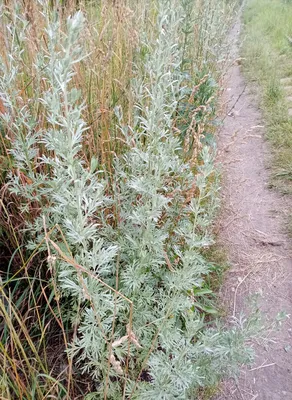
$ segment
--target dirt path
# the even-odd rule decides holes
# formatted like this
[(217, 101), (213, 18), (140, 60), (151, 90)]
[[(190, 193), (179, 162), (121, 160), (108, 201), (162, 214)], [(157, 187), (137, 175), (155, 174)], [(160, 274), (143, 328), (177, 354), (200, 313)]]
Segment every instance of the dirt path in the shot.
[[(280, 330), (268, 332), (269, 340), (263, 340), (255, 344), (257, 354), (254, 365), (250, 368), (243, 369), (238, 383), (228, 382), (217, 399), (224, 400), (234, 399), (247, 400), (292, 400), (292, 264), (290, 241), (283, 232), (283, 222), (288, 208), (284, 205), (287, 200), (268, 189), (269, 174), (266, 168), (269, 157), (269, 146), (263, 139), (264, 131), (263, 122), (255, 99), (243, 78), (239, 64), (235, 62), (230, 69), (226, 82), (227, 87), (226, 94), (227, 110), (233, 109), (225, 119), (219, 138), (219, 160), (223, 166), (223, 197), (224, 211), (219, 227), (220, 239), (227, 251), (232, 268), (227, 274), (227, 278), (222, 290), (222, 297), (231, 315), (237, 316), (244, 308), (245, 301), (252, 294), (259, 294), (258, 304), (262, 313), (268, 317), (272, 326), (278, 313), (282, 311), (291, 314), (291, 318), (282, 323)], [(235, 61), (239, 55), (238, 48), (240, 24), (238, 20), (231, 33), (233, 47), (231, 57)]]

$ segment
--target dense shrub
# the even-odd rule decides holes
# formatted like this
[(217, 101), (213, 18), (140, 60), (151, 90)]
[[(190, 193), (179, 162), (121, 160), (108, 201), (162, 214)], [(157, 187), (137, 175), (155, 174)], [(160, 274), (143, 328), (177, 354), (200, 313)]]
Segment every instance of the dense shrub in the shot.
[[(10, 138), (13, 167), (9, 173), (9, 194), (18, 198), (18, 209), (25, 218), (25, 252), (31, 259), (37, 253), (48, 255), (41, 267), (50, 272), (49, 290), (57, 299), (52, 310), (64, 332), (66, 326), (73, 327), (67, 352), (69, 365), (73, 361), (76, 369), (92, 377), (92, 392), (88, 398), (193, 399), (199, 388), (215, 385), (222, 375), (233, 373), (239, 363), (249, 361), (250, 353), (245, 350), (244, 342), (251, 332), (239, 320), (228, 330), (222, 329), (217, 321), (210, 322), (209, 314), (217, 312), (203, 303), (212, 291), (205, 288), (205, 280), (214, 267), (201, 253), (212, 244), (212, 224), (218, 205), (218, 177), (214, 165), (214, 142), (211, 136), (215, 107), (216, 85), (207, 70), (200, 74), (192, 62), (187, 62), (191, 31), (184, 29), (196, 19), (198, 10), (187, 1), (160, 0), (155, 8), (155, 35), (141, 35), (136, 51), (131, 84), (134, 107), (130, 118), (126, 120), (123, 107), (113, 104), (114, 119), (119, 131), (117, 140), (124, 144), (105, 163), (101, 153), (85, 157), (83, 146), (88, 137), (88, 126), (85, 120), (87, 106), (75, 80), (78, 64), (87, 64), (83, 33), (87, 22), (81, 11), (67, 18), (65, 28), (61, 13), (53, 13), (44, 6), (42, 15), (46, 39), (39, 48), (34, 69), (40, 112), (34, 113), (29, 96), (25, 99), (17, 87), (18, 71), (21, 65), (21, 43), (26, 41), (27, 21), (16, 13), (18, 40), (13, 39), (14, 32), (11, 28), (11, 54), (3, 61), (0, 85), (5, 112), (1, 115), (2, 126)], [(209, 39), (205, 37), (201, 44), (200, 64), (206, 62), (210, 46)], [(29, 217), (33, 208), (33, 219)]]

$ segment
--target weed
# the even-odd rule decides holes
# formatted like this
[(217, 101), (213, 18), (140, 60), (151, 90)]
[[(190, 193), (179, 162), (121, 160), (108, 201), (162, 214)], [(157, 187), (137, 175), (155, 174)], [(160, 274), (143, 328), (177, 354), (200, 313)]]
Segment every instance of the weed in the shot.
[[(252, 333), (246, 321), (235, 321), (234, 328), (227, 330), (211, 317), (217, 313), (209, 279), (216, 268), (203, 253), (213, 244), (212, 223), (218, 207), (218, 174), (214, 167), (215, 148), (213, 139), (217, 85), (212, 77), (223, 43), (224, 33), (233, 8), (231, 4), (210, 0), (204, 8), (201, 1), (151, 0), (143, 2), (66, 3), (66, 7), (56, 8), (54, 2), (22, 3), (9, 2), (2, 6), (2, 23), (9, 21), (5, 31), (0, 80), (3, 111), (1, 115), (2, 149), (10, 164), (6, 180), (7, 194), (0, 204), (9, 220), (3, 225), (5, 241), (14, 243), (14, 250), (2, 284), (0, 307), (5, 322), (0, 353), (3, 363), (1, 378), (4, 394), (9, 398), (93, 398), (138, 399), (193, 398), (202, 387), (214, 387), (223, 374), (235, 373), (238, 363), (250, 361), (251, 354), (243, 344)], [(86, 387), (78, 383), (81, 372), (87, 378)], [(54, 364), (54, 345), (62, 355)], [(195, 20), (196, 30), (189, 32)], [(197, 57), (193, 58), (194, 42)]]

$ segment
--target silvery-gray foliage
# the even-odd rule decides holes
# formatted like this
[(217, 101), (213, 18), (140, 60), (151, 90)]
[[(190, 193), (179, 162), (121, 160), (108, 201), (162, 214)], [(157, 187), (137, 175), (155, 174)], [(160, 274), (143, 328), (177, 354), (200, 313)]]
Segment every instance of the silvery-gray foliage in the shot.
[[(11, 153), (18, 168), (25, 171), (33, 183), (23, 186), (16, 175), (11, 177), (10, 190), (29, 200), (38, 200), (42, 208), (40, 217), (27, 227), (32, 236), (29, 247), (34, 250), (46, 236), (41, 248), (49, 247), (48, 268), (54, 268), (63, 301), (71, 304), (70, 314), (63, 317), (78, 325), (77, 334), (72, 343), (69, 351), (82, 372), (90, 372), (96, 383), (96, 392), (93, 398), (106, 398), (167, 399), (192, 399), (198, 388), (215, 384), (219, 377), (233, 370), (238, 362), (246, 361), (250, 355), (244, 350), (244, 342), (250, 332), (237, 325), (226, 331), (215, 324), (210, 328), (195, 304), (193, 289), (202, 287), (211, 267), (200, 251), (213, 243), (210, 229), (218, 204), (218, 182), (214, 164), (214, 149), (206, 146), (202, 150), (196, 173), (184, 159), (180, 141), (173, 129), (173, 119), (178, 101), (182, 95), (180, 66), (182, 59), (182, 48), (179, 41), (183, 10), (179, 0), (159, 0), (157, 23), (158, 38), (144, 42), (148, 49), (143, 76), (137, 76), (134, 85), (136, 99), (135, 122), (133, 128), (121, 126), (128, 149), (115, 160), (112, 196), (107, 195), (109, 184), (102, 171), (86, 168), (80, 155), (82, 140), (86, 135), (86, 126), (82, 118), (83, 105), (78, 90), (71, 85), (75, 64), (85, 57), (80, 40), (84, 17), (80, 12), (67, 20), (66, 33), (62, 30), (57, 16), (47, 23), (48, 49), (39, 56), (38, 74), (45, 80), (47, 89), (40, 99), (47, 122), (47, 130), (36, 133), (28, 110), (25, 106), (17, 112), (18, 119), (13, 120), (15, 137)], [(16, 59), (10, 71), (4, 71), (1, 77), (1, 92), (8, 93), (4, 100), (13, 107), (13, 99), (20, 94), (6, 90), (5, 84), (12, 81), (18, 65)], [(50, 172), (46, 176), (32, 168), (32, 159), (41, 165), (47, 165)], [(40, 155), (38, 149), (45, 145), (47, 155)], [(197, 196), (187, 197), (194, 187)], [(116, 109), (117, 118), (121, 121), (120, 110)]]

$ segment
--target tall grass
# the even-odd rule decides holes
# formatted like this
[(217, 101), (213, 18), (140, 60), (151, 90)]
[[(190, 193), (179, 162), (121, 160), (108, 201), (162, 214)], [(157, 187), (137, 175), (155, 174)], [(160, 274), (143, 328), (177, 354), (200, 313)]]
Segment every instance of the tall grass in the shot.
[(209, 0), (204, 8), (201, 1), (170, 0), (134, 2), (125, 0), (120, 2), (69, 2), (63, 5), (50, 2), (7, 2), (1, 6), (1, 22), (3, 26), (0, 85), (1, 105), (2, 159), (6, 166), (2, 179), (2, 240), (7, 266), (2, 277), (0, 305), (3, 322), (1, 334), (1, 394), (4, 398), (137, 399), (193, 398), (202, 387), (214, 386), (222, 375), (234, 372), (239, 362), (246, 362), (251, 358), (243, 345), (251, 331), (241, 319), (229, 331), (209, 319), (217, 311), (206, 283), (215, 266), (202, 255), (213, 242), (212, 224), (218, 205), (218, 176), (214, 166), (214, 121), (222, 52), (224, 48), (224, 36), (234, 5)]

